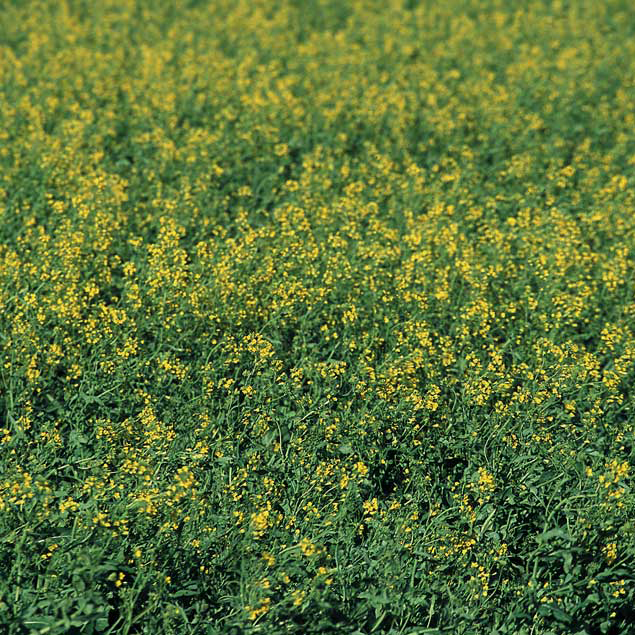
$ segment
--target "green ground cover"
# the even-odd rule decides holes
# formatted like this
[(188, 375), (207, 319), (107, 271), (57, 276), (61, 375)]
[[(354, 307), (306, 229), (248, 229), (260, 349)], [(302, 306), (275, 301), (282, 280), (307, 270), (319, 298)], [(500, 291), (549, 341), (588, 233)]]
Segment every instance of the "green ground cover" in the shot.
[(628, 1), (378, 0), (5, 1), (0, 13), (0, 629), (9, 635), (287, 633), (514, 635), (623, 635), (635, 632), (635, 411), (635, 5)]

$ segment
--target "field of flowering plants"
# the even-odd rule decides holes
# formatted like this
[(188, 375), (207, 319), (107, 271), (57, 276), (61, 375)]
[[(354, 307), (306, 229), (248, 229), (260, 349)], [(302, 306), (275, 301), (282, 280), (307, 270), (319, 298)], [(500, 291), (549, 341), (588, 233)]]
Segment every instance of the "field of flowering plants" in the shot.
[(9, 635), (238, 635), (242, 634), (455, 635), (627, 635), (635, 633), (635, 67), (635, 5), (629, 0), (99, 0), (4, 0), (0, 14), (0, 632)]

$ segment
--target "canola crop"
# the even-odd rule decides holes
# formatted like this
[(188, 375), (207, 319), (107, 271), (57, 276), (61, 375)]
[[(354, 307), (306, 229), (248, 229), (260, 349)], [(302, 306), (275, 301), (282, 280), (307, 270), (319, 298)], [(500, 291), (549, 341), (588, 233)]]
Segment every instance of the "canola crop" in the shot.
[(635, 389), (635, 5), (624, 0), (418, 0), (101, 0), (6, 0), (0, 14), (0, 630), (8, 635), (286, 633), (518, 635), (635, 633)]

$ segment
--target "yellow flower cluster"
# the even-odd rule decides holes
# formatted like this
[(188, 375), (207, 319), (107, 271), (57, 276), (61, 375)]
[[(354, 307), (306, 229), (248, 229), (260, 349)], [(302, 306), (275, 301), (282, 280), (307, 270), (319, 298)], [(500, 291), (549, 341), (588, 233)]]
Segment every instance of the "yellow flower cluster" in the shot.
[[(532, 541), (565, 524), (577, 545), (570, 558), (594, 555), (600, 569), (635, 554), (632, 532), (635, 351), (635, 12), (628, 2), (368, 0), (229, 0), (184, 2), (40, 0), (4, 3), (0, 16), (0, 530), (0, 561), (13, 563), (7, 589), (17, 589), (14, 614), (30, 619), (29, 606), (52, 607), (41, 623), (55, 625), (114, 593), (130, 621), (123, 630), (180, 632), (220, 617), (209, 598), (227, 603), (227, 629), (244, 630), (233, 618), (284, 629), (297, 616), (352, 605), (362, 585), (380, 630), (422, 621), (448, 621), (449, 593), (478, 612), (484, 600), (504, 603), (516, 592), (526, 616), (540, 603), (535, 624), (509, 625), (509, 633), (552, 627), (537, 622), (561, 606), (583, 606), (586, 596), (562, 603), (558, 588), (581, 594), (578, 562), (546, 572)], [(69, 598), (69, 568), (90, 559), (89, 601), (58, 609), (50, 597)], [(608, 602), (633, 600), (633, 587), (598, 574)], [(380, 554), (396, 571), (379, 571), (366, 554)]]

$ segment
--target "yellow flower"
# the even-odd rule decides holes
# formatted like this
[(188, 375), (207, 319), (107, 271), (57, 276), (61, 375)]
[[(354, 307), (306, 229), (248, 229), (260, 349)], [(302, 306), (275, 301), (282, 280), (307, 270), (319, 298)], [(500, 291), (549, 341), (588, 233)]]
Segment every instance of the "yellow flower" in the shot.
[(262, 557), (265, 561), (267, 565), (271, 567), (275, 565), (276, 559), (274, 555), (269, 552), (262, 552)]
[(299, 590), (295, 590), (292, 592), (293, 604), (294, 606), (298, 606), (303, 603), (302, 602), (306, 594), (305, 591), (301, 590), (297, 589)]

